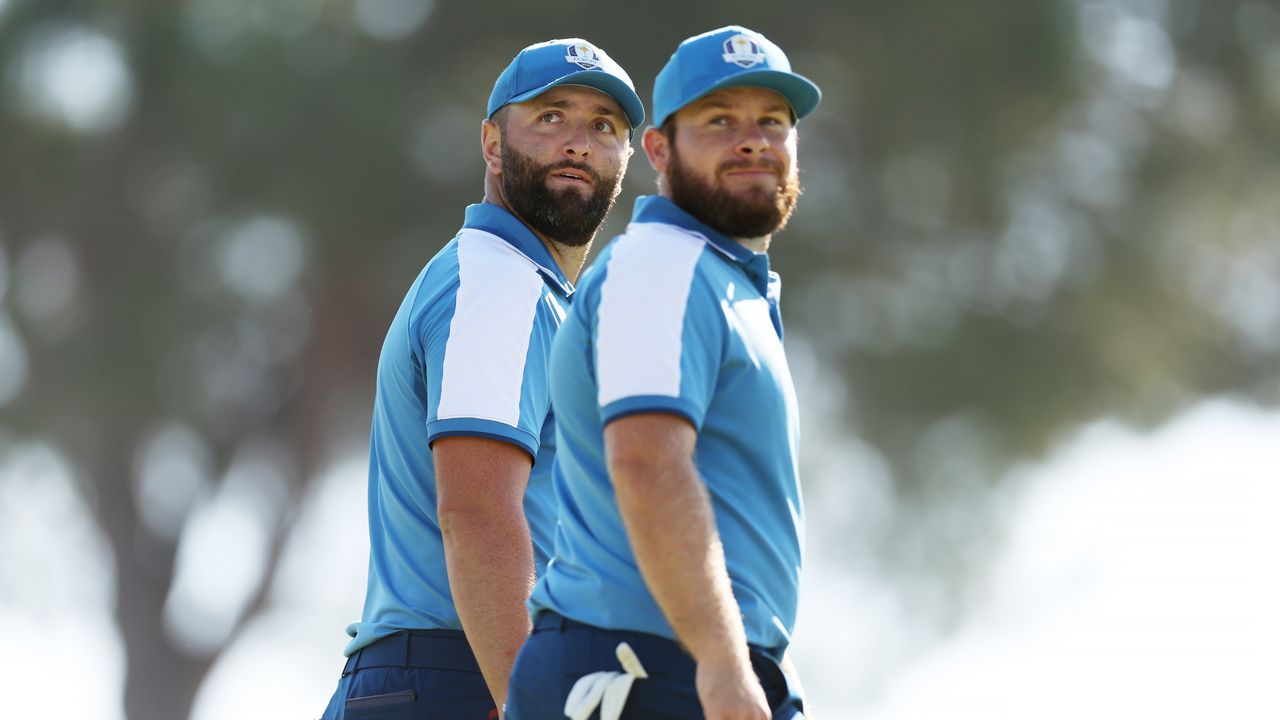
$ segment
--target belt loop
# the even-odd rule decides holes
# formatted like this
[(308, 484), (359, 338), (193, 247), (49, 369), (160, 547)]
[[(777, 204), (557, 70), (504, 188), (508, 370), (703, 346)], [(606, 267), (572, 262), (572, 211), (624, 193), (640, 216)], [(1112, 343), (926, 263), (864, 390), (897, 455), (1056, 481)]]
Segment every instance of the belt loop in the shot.
[(410, 667), (411, 651), (411, 636), (408, 630), (402, 630), (401, 634), (404, 644), (404, 654), (403, 667)]

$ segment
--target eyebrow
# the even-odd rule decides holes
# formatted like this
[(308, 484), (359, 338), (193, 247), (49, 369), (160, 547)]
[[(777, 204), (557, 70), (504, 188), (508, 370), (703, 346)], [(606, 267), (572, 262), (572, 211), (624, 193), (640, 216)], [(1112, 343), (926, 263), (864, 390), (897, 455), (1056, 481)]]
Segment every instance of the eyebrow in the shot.
[[(542, 103), (539, 107), (550, 107), (567, 110), (575, 108), (577, 104), (573, 101), (568, 99), (562, 99), (554, 101)], [(612, 117), (616, 117), (617, 113), (607, 106), (600, 104), (592, 107), (592, 111), (594, 114)]]
[[(737, 107), (735, 104), (719, 99), (710, 98), (699, 101), (695, 106), (695, 110), (699, 111), (715, 109), (726, 110), (731, 110)], [(789, 106), (784, 103), (771, 103), (763, 108), (763, 112), (767, 113), (776, 112), (790, 112)]]

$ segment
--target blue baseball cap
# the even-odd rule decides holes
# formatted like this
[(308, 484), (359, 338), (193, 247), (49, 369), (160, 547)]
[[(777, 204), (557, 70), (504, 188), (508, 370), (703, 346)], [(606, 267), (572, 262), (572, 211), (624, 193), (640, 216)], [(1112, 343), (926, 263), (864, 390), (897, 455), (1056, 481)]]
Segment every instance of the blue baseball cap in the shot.
[(721, 88), (747, 86), (764, 88), (775, 91), (786, 99), (798, 119), (806, 116), (817, 107), (821, 99), (821, 90), (814, 82), (792, 71), (788, 58), (778, 46), (758, 32), (736, 25), (718, 29), (689, 38), (682, 42), (656, 78), (653, 99), (654, 125), (659, 127), (673, 114), (698, 98)]
[(645, 115), (643, 105), (628, 74), (601, 49), (589, 42), (578, 38), (552, 40), (532, 45), (522, 50), (498, 77), (488, 102), (487, 118), (506, 105), (527, 101), (554, 87), (569, 85), (576, 85), (594, 88), (612, 97), (621, 107), (633, 131), (643, 122)]

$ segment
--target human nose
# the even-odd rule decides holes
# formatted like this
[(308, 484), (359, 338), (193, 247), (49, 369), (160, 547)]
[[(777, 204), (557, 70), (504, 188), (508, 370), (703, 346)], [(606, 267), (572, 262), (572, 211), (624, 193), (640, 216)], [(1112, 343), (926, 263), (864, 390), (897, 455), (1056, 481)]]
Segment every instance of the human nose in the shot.
[(573, 132), (564, 145), (564, 153), (567, 157), (574, 158), (586, 158), (591, 152), (590, 145), (589, 128), (584, 124), (576, 126)]
[(759, 125), (753, 123), (746, 126), (738, 140), (736, 149), (738, 153), (748, 156), (762, 154), (771, 146), (769, 139), (765, 132)]

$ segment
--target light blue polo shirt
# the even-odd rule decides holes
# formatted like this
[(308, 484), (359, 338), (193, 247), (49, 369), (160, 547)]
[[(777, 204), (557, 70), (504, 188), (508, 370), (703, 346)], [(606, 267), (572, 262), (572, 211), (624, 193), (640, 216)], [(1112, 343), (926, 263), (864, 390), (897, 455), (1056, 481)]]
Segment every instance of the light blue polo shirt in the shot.
[(554, 418), (550, 409), (547, 364), (553, 338), (564, 317), (572, 288), (541, 241), (511, 213), (491, 203), (468, 206), (463, 228), (424, 268), (408, 292), (389, 329), (380, 356), (371, 434), (368, 498), (370, 556), (366, 599), (361, 621), (348, 626), (347, 655), (401, 629), (462, 629), (449, 587), (437, 507), (436, 480), (430, 443), (447, 436), (477, 436), (513, 443), (535, 458), (523, 504), (531, 530), (538, 575), (542, 574), (552, 546), (556, 512), (551, 480), (551, 461), (555, 452)]
[(783, 350), (778, 275), (770, 272), (767, 255), (753, 253), (690, 216), (664, 197), (639, 197), (631, 223), (582, 277), (571, 309), (553, 344), (551, 387), (556, 412), (559, 451), (553, 468), (560, 513), (553, 558), (529, 601), (534, 613), (547, 608), (572, 619), (603, 628), (644, 632), (674, 638), (674, 634), (639, 572), (619, 514), (604, 455), (603, 428), (611, 420), (633, 413), (660, 411), (684, 416), (698, 429), (695, 462), (709, 492), (732, 584), (750, 643), (780, 649), (788, 645), (795, 620), (802, 551), (803, 517), (797, 465), (798, 415), (793, 385)]

